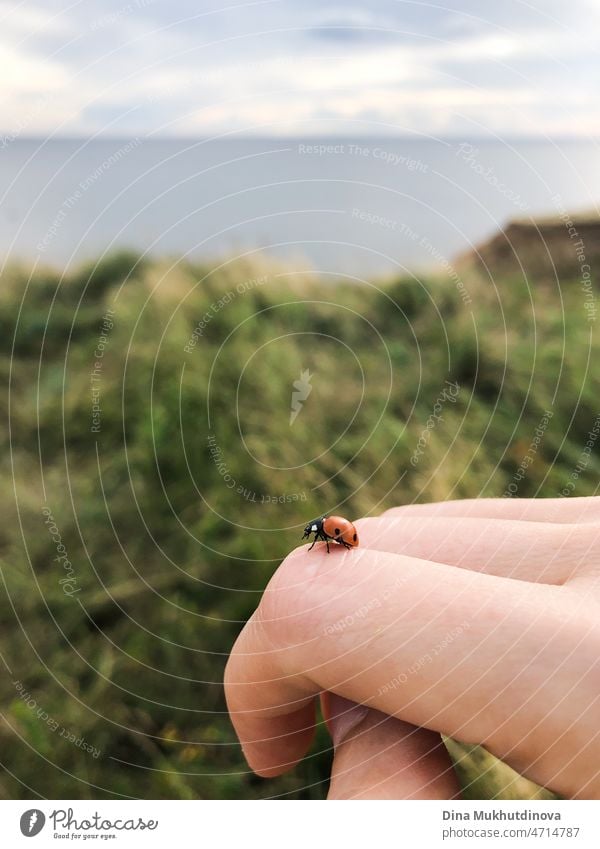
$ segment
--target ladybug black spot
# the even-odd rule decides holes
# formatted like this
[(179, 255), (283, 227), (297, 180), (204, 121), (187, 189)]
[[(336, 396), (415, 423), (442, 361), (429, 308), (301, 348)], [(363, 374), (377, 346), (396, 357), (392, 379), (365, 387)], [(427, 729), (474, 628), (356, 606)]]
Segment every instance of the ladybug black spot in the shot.
[(356, 542), (357, 540), (357, 535), (355, 532), (353, 536), (353, 541)]
[(335, 535), (339, 535), (340, 534), (340, 530), (339, 528), (335, 528)]

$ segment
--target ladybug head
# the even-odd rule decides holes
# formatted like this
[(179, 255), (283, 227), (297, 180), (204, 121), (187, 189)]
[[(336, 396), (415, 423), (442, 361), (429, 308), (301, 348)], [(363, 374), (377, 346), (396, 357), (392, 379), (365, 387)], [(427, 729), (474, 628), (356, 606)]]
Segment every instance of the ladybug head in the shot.
[(319, 533), (322, 529), (322, 519), (320, 518), (311, 521), (305, 526), (304, 530), (303, 539), (309, 537), (313, 533)]

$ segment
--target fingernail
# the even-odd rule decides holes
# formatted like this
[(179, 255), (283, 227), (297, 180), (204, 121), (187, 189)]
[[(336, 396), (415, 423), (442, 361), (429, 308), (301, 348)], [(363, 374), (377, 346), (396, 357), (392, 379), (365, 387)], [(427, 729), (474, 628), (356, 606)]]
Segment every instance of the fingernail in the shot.
[(325, 719), (335, 748), (339, 746), (349, 735), (366, 717), (369, 710), (367, 706), (359, 704), (333, 693), (327, 693), (324, 706)]

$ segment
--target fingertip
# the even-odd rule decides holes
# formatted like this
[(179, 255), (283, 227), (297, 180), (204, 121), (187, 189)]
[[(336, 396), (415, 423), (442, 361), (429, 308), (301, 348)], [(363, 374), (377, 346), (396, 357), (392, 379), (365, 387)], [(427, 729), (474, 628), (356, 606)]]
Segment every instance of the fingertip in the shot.
[(313, 701), (295, 712), (260, 720), (239, 717), (234, 723), (245, 759), (253, 772), (264, 778), (272, 778), (283, 774), (293, 769), (303, 758), (311, 745), (315, 731), (315, 705)]
[(319, 541), (311, 551), (309, 545), (302, 545), (292, 550), (284, 559), (269, 581), (260, 604), (262, 605), (278, 593), (291, 591), (296, 592), (313, 583), (315, 578), (326, 578), (336, 575), (340, 569), (345, 568), (362, 549), (347, 549), (336, 543), (330, 543), (328, 552), (325, 543)]

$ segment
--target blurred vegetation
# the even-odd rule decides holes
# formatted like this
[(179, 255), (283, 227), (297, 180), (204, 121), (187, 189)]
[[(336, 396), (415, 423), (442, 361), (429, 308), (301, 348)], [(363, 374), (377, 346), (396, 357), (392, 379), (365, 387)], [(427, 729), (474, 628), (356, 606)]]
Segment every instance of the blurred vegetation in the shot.
[[(150, 261), (122, 252), (69, 274), (12, 267), (4, 272), (0, 294), (0, 367), (9, 387), (0, 434), (5, 485), (1, 491), (0, 562), (3, 582), (0, 629), (3, 655), (0, 796), (67, 798), (202, 798), (325, 797), (331, 754), (328, 735), (321, 725), (309, 757), (290, 774), (268, 782), (249, 773), (226, 715), (221, 681), (228, 652), (276, 565), (298, 541), (305, 521), (330, 509), (355, 518), (408, 502), (501, 495), (512, 482), (547, 408), (555, 413), (515, 495), (556, 497), (574, 472), (598, 411), (597, 386), (590, 378), (590, 329), (577, 280), (538, 294), (516, 277), (492, 283), (474, 276), (465, 282), (469, 304), (449, 278), (404, 278), (366, 286), (286, 270), (263, 256), (211, 266), (178, 261)], [(449, 743), (468, 794), (480, 797), (536, 796), (540, 792), (482, 752)], [(447, 403), (415, 467), (409, 463), (446, 380), (461, 386), (455, 403)], [(292, 427), (289, 422), (292, 384), (308, 368), (312, 389)], [(594, 493), (600, 467), (594, 452), (571, 494)], [(72, 567), (72, 584), (58, 583), (66, 573), (42, 509), (49, 510)], [(97, 431), (92, 430), (92, 388), (100, 408)], [(101, 753), (94, 758), (81, 741)]]

